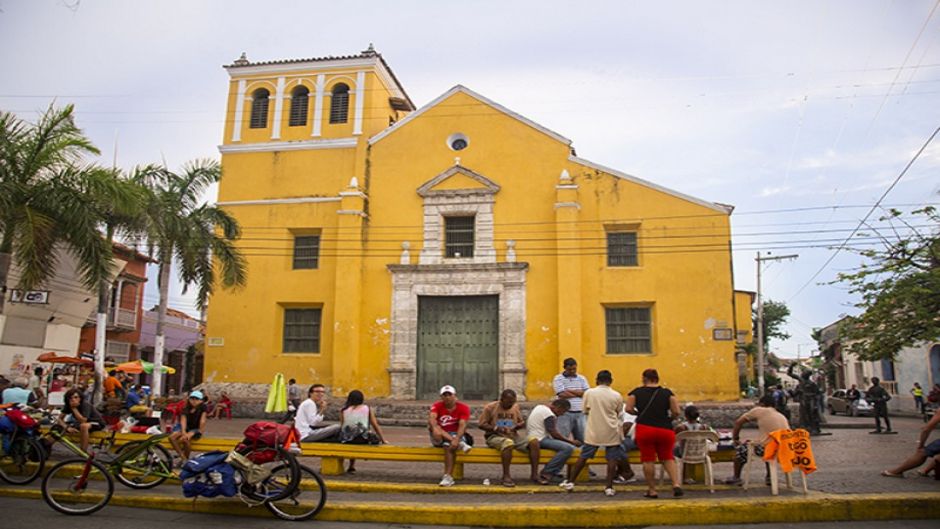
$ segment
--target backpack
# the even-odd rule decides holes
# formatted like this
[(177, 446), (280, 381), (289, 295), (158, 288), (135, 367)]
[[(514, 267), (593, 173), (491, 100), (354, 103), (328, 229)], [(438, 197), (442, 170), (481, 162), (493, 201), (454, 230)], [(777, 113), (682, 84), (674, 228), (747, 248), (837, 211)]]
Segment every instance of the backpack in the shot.
[(3, 417), (10, 421), (14, 426), (27, 431), (31, 431), (38, 426), (38, 422), (18, 408), (8, 408)]
[(286, 449), (293, 443), (297, 443), (299, 439), (295, 430), (292, 426), (264, 421), (259, 421), (248, 426), (243, 433), (244, 439), (237, 445), (236, 450), (240, 455), (247, 455), (254, 464), (263, 464), (274, 460), (277, 455), (277, 448), (282, 447)]
[(184, 464), (180, 473), (182, 484), (183, 493), (185, 497), (194, 497), (198, 496), (209, 497), (221, 496), (231, 497), (237, 494), (237, 483), (235, 469), (225, 461), (229, 453), (222, 451), (212, 451), (200, 455), (191, 459)]

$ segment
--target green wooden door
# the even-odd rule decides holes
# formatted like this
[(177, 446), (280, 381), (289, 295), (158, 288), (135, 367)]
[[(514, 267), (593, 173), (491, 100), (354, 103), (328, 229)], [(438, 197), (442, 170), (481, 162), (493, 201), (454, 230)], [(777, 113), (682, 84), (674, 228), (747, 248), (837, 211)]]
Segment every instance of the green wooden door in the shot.
[(490, 400), (498, 397), (498, 296), (452, 296), (446, 297), (420, 296), (419, 303), (417, 354), (418, 399), (437, 399), (439, 388), (446, 384), (455, 385), (459, 398), (463, 400)]

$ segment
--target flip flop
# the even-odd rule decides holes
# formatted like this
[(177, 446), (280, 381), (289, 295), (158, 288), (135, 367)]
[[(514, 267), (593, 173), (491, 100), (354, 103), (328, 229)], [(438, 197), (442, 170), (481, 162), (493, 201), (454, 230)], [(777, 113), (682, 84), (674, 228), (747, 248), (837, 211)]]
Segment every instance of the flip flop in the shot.
[(551, 484), (549, 479), (545, 477), (540, 475), (537, 479), (532, 479), (533, 483), (540, 485), (547, 485)]
[(882, 476), (886, 477), (903, 478), (903, 473), (899, 474), (893, 473), (887, 470), (885, 470), (881, 472)]
[(658, 494), (654, 493), (655, 494), (650, 494), (649, 492), (645, 492), (643, 496), (644, 498), (653, 499), (658, 499)]
[(513, 480), (509, 479), (505, 479), (507, 480), (502, 480), (502, 485), (505, 487), (509, 488), (514, 487), (516, 486)]
[(673, 487), (674, 498), (675, 497), (682, 497), (684, 494), (683, 488), (679, 487)]

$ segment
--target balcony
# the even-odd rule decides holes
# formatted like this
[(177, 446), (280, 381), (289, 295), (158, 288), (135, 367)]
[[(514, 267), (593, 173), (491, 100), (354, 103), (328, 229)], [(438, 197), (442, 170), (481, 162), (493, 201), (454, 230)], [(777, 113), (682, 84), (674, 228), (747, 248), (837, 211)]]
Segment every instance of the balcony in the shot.
[[(107, 330), (118, 331), (131, 331), (136, 330), (136, 311), (129, 309), (110, 307), (107, 314)], [(87, 323), (94, 325), (96, 322), (96, 314), (94, 313), (89, 316)]]

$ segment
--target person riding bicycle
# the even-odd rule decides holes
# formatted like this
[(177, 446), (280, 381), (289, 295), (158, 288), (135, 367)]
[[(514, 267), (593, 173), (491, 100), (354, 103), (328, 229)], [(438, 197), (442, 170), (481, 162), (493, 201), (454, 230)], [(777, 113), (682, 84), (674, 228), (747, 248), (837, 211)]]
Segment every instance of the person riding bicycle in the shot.
[(206, 406), (203, 400), (205, 396), (198, 389), (190, 392), (185, 406), (180, 414), (179, 421), (173, 428), (173, 432), (169, 438), (171, 444), (184, 460), (188, 460), (191, 453), (191, 441), (200, 439), (205, 428), (207, 416)]
[(85, 400), (80, 390), (74, 388), (67, 391), (64, 396), (64, 405), (63, 412), (58, 419), (61, 426), (65, 428), (67, 433), (80, 433), (80, 450), (87, 452), (91, 432), (99, 431), (104, 428), (105, 422), (99, 413), (90, 402)]

